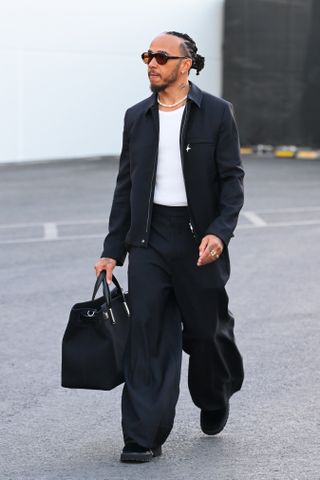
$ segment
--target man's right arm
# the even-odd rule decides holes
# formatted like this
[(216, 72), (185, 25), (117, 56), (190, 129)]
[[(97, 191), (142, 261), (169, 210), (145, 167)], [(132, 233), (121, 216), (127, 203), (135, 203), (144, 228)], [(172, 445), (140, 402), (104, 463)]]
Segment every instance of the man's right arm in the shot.
[[(122, 149), (120, 157), (119, 168), (109, 219), (109, 232), (104, 241), (104, 246), (100, 261), (96, 263), (96, 271), (100, 269), (109, 271), (113, 264), (112, 270), (116, 264), (120, 266), (124, 263), (126, 253), (125, 238), (130, 227), (130, 220), (131, 216), (130, 207), (130, 200), (131, 182), (130, 173), (129, 150), (129, 130), (127, 120), (127, 112), (125, 116), (123, 135)], [(101, 268), (102, 264), (105, 268)]]
[(117, 265), (123, 265), (126, 254), (125, 238), (130, 227), (130, 220), (131, 216), (130, 207), (130, 201), (131, 181), (130, 172), (129, 149), (129, 134), (127, 122), (127, 115), (126, 113), (124, 124), (122, 149), (120, 157), (119, 168), (112, 204), (109, 220), (109, 232), (104, 241), (104, 247), (101, 257), (106, 257), (115, 259), (117, 261)]

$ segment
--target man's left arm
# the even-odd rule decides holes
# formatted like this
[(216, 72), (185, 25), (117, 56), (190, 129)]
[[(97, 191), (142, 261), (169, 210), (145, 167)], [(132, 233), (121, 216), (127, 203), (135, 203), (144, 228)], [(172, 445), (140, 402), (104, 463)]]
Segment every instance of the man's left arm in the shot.
[(237, 224), (239, 214), (244, 202), (243, 180), (244, 172), (241, 160), (238, 130), (234, 116), (232, 104), (227, 103), (221, 122), (215, 156), (220, 185), (219, 208), (219, 214), (209, 226), (206, 233), (216, 235), (227, 245), (232, 237)]
[(233, 235), (244, 200), (243, 183), (244, 171), (242, 166), (238, 131), (233, 111), (232, 104), (227, 103), (223, 114), (219, 131), (215, 155), (220, 188), (219, 197), (219, 214), (208, 227), (204, 238), (203, 238), (199, 248), (199, 258), (198, 265), (202, 265), (218, 258), (222, 251), (224, 246), (228, 244)]

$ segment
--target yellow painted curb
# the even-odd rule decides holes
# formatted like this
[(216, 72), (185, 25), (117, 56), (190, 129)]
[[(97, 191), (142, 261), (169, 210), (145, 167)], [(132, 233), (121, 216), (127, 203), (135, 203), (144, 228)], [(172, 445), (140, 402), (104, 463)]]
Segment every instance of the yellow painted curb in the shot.
[(244, 155), (248, 155), (253, 154), (253, 148), (249, 147), (241, 147), (240, 149), (240, 153)]
[(282, 149), (284, 150), (281, 149), (277, 150), (274, 152), (275, 157), (282, 158), (291, 158), (295, 157), (296, 153), (296, 151), (288, 149), (289, 150)]
[(320, 158), (320, 152), (315, 150), (299, 150), (296, 156), (300, 159), (316, 159)]

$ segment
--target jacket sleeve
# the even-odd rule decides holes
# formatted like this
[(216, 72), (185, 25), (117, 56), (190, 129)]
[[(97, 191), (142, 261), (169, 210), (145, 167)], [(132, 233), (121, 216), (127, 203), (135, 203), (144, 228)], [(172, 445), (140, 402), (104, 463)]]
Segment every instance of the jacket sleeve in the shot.
[(125, 238), (130, 226), (131, 215), (130, 208), (130, 196), (131, 186), (130, 169), (129, 146), (129, 130), (126, 112), (124, 123), (122, 149), (120, 157), (119, 168), (112, 204), (109, 220), (109, 232), (105, 238), (103, 251), (100, 257), (109, 257), (115, 259), (119, 266), (123, 265), (127, 252), (125, 244)]
[(241, 161), (239, 139), (238, 131), (233, 111), (232, 104), (227, 102), (223, 114), (219, 131), (215, 157), (219, 179), (220, 190), (219, 193), (219, 214), (208, 227), (206, 234), (213, 234), (218, 236), (227, 246), (232, 236), (237, 224), (239, 214), (244, 202), (243, 182), (244, 172)]

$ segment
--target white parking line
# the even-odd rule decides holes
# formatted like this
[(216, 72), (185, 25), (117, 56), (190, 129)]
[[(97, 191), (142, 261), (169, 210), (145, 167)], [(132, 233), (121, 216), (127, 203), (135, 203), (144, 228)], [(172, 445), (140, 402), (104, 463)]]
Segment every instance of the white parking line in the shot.
[[(48, 225), (56, 225), (57, 227), (61, 226), (70, 225), (76, 225), (99, 224), (107, 224), (107, 220), (105, 219), (90, 219), (86, 220), (71, 220), (65, 221), (47, 222)], [(0, 229), (20, 228), (39, 227), (43, 227), (47, 223), (39, 222), (32, 222), (28, 223), (5, 224), (1, 225), (0, 223)]]
[[(72, 241), (98, 239), (103, 240), (104, 236), (107, 232), (107, 223), (105, 218), (82, 220), (68, 220), (52, 222), (48, 222), (7, 224), (0, 225), (0, 231), (6, 232), (11, 229), (15, 230), (15, 238), (8, 238), (0, 239), (0, 245), (35, 243), (53, 241)], [(247, 219), (251, 223), (245, 224), (239, 224), (237, 229), (242, 230), (249, 229), (247, 230), (266, 228), (278, 228), (312, 226), (320, 225), (320, 219), (318, 214), (314, 219), (285, 221), (279, 221), (267, 222), (258, 214), (263, 214), (316, 212), (320, 212), (320, 206), (313, 206), (313, 207), (273, 209), (257, 210), (254, 211), (246, 210), (241, 211), (241, 216)], [(59, 226), (66, 226), (93, 225), (106, 225), (105, 233), (82, 234), (70, 235), (63, 235), (59, 234)], [(22, 229), (31, 228), (39, 227), (43, 229), (43, 236), (37, 236), (26, 238), (18, 238), (16, 229)]]
[[(320, 225), (320, 220), (303, 220), (299, 221), (281, 222), (271, 222), (266, 224), (265, 227), (269, 228), (280, 227), (284, 227), (305, 226), (309, 226)], [(238, 224), (237, 229), (255, 229), (259, 228), (259, 227), (253, 224), (249, 224), (247, 225), (239, 225)]]
[(259, 209), (255, 210), (255, 213), (262, 214), (267, 214), (288, 213), (297, 213), (312, 212), (316, 212), (320, 211), (320, 206), (312, 206), (310, 207), (295, 207), (291, 208), (291, 207), (286, 208), (270, 209)]
[(44, 225), (43, 223), (44, 233), (44, 240), (55, 240), (59, 237), (57, 225), (56, 223), (45, 223)]
[(99, 239), (103, 239), (105, 235), (93, 234), (85, 234), (83, 235), (74, 235), (64, 236), (50, 239), (45, 239), (44, 237), (34, 238), (24, 238), (8, 240), (0, 240), (0, 245), (11, 244), (37, 243), (41, 242), (50, 241), (61, 241), (68, 240), (66, 241), (74, 240)]
[(252, 211), (242, 211), (241, 214), (244, 217), (248, 220), (256, 227), (263, 227), (267, 226), (267, 222), (263, 219), (256, 213)]
[[(71, 235), (48, 239), (43, 238), (45, 237), (33, 238), (28, 238), (12, 239), (0, 240), (0, 245), (22, 244), (33, 243), (45, 242), (52, 241), (72, 241), (85, 240), (98, 239), (103, 240), (105, 234), (84, 234), (82, 235)], [(313, 226), (320, 225), (320, 220), (305, 220), (307, 221), (293, 222), (280, 222), (268, 223), (264, 228), (279, 228), (290, 227), (309, 226)], [(252, 224), (248, 224), (246, 225), (238, 225), (236, 230), (261, 230), (261, 226), (259, 226)]]

